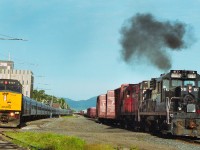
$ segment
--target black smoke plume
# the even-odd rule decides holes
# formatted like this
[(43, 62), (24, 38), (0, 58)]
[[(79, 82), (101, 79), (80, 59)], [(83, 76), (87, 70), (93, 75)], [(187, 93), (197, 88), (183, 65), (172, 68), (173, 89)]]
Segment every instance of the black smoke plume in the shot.
[(155, 18), (150, 14), (136, 14), (138, 15), (134, 16), (128, 20), (127, 24), (124, 25), (121, 30), (122, 37), (120, 42), (122, 46), (122, 56), (124, 61), (128, 63), (129, 63), (135, 60), (145, 59), (150, 63), (158, 68), (162, 70), (169, 70), (171, 67), (171, 60), (168, 54), (168, 51), (172, 50), (179, 50), (181, 51), (182, 49), (187, 47), (185, 42), (184, 40), (184, 36), (186, 32), (186, 25), (182, 23), (175, 21), (177, 22), (168, 22), (170, 21), (163, 22), (155, 20)]

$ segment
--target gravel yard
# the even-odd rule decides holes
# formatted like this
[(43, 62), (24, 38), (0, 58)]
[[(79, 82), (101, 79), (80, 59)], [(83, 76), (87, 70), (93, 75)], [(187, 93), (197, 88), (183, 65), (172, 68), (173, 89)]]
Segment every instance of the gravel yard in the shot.
[(131, 147), (137, 147), (141, 150), (199, 150), (200, 148), (200, 144), (189, 143), (184, 141), (173, 139), (168, 139), (162, 138), (145, 133), (136, 132), (128, 131), (123, 129), (115, 128), (102, 124), (97, 123), (91, 119), (85, 118), (82, 116), (75, 116), (77, 117), (65, 118), (58, 118), (46, 119), (29, 122), (26, 124), (28, 125), (19, 130), (21, 131), (25, 131), (44, 132), (52, 132), (62, 134), (75, 136), (79, 137), (83, 139), (88, 143), (92, 144), (99, 143), (109, 144), (113, 145), (117, 147), (121, 147), (121, 149), (128, 149)]

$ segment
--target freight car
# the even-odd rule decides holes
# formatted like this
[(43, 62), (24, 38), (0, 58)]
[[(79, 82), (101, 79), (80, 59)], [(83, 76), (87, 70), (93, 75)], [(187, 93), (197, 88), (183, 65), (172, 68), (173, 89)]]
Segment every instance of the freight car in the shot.
[(42, 118), (46, 118), (51, 116), (68, 115), (72, 114), (71, 110), (53, 108), (49, 106), (34, 100), (25, 96), (23, 96), (22, 91), (22, 86), (18, 80), (6, 79), (0, 79), (0, 127), (15, 127), (20, 126), (22, 122), (29, 120), (37, 119)]
[(96, 118), (96, 107), (91, 107), (87, 109), (87, 115), (86, 116), (90, 118)]
[[(128, 128), (138, 130), (148, 131), (155, 132), (161, 132), (167, 134), (182, 136), (187, 136), (200, 137), (200, 76), (197, 71), (185, 70), (172, 70), (169, 72), (160, 76), (160, 77), (134, 84), (123, 84), (118, 88), (114, 90), (115, 108), (115, 115), (113, 119), (113, 123), (117, 123), (124, 128)], [(103, 122), (108, 119), (105, 111), (104, 115), (100, 115), (104, 112), (99, 112), (101, 113), (97, 113), (97, 118)], [(100, 95), (97, 100), (97, 108), (101, 108), (101, 100)], [(108, 99), (105, 99), (103, 103), (107, 104)], [(108, 109), (104, 108), (103, 111)]]
[(104, 122), (106, 117), (106, 95), (105, 94), (101, 94), (103, 95), (99, 95), (97, 98), (96, 109), (96, 114), (98, 118), (98, 119), (100, 122)]

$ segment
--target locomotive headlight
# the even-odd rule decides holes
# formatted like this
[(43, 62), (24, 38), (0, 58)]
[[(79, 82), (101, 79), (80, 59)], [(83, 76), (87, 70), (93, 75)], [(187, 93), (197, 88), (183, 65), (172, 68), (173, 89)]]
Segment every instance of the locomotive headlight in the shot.
[(15, 115), (12, 111), (10, 114), (11, 117), (14, 117)]
[(192, 86), (189, 86), (188, 89), (189, 93), (193, 92), (192, 91)]
[(181, 111), (183, 109), (180, 107), (178, 107), (178, 110)]

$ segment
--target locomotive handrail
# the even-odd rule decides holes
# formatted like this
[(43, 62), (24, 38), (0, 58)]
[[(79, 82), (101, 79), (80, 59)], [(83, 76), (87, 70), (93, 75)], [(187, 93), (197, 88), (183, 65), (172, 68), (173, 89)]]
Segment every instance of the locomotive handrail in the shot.
[(171, 97), (171, 99), (168, 98), (170, 97), (166, 97), (166, 105), (167, 119), (167, 124), (170, 124), (169, 118), (170, 120), (169, 115), (170, 117), (169, 112), (172, 99), (181, 99), (181, 97)]
[(181, 99), (181, 97), (171, 97), (171, 99), (169, 100), (176, 99)]
[(166, 108), (167, 118), (167, 122), (166, 120), (167, 124), (170, 124), (169, 119), (169, 111), (171, 102), (171, 98), (169, 101), (169, 97), (166, 97)]

